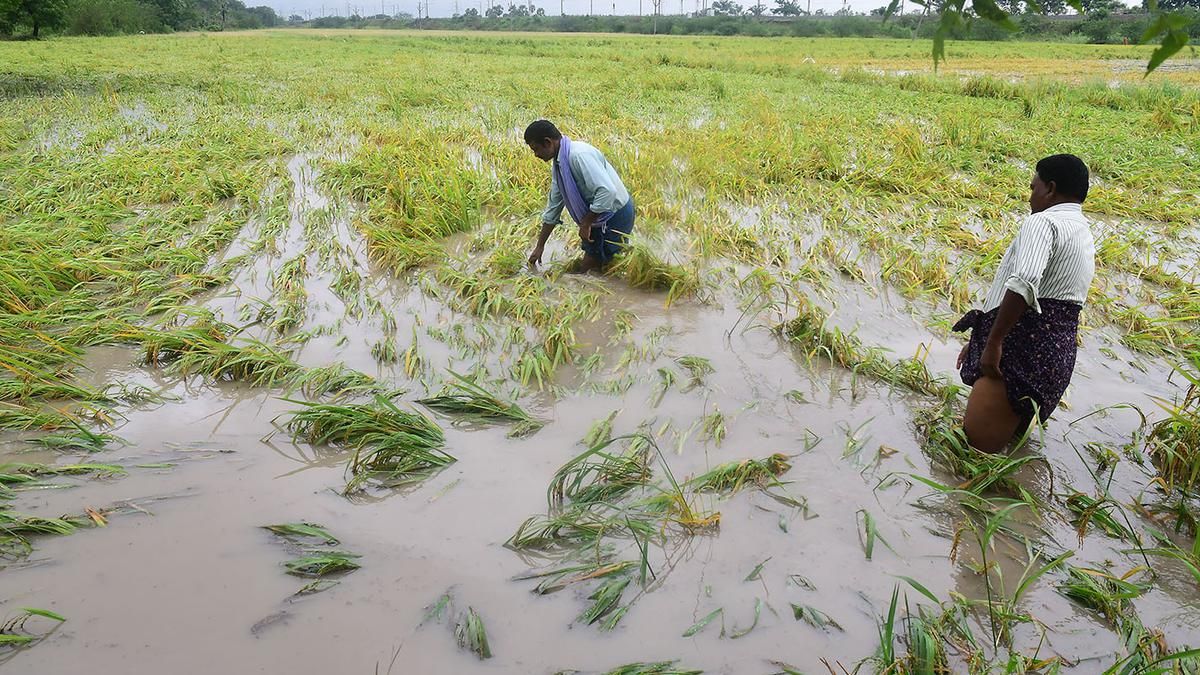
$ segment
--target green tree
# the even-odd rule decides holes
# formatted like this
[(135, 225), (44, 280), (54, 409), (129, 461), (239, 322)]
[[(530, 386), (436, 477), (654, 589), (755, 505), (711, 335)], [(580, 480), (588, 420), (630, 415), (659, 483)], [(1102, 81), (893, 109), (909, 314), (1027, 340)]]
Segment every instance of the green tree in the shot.
[(731, 0), (715, 0), (712, 4), (712, 10), (715, 15), (720, 16), (740, 16), (743, 12), (743, 6)]
[(775, 0), (776, 7), (771, 10), (772, 13), (781, 16), (797, 16), (802, 15), (803, 11), (795, 0)]
[(40, 36), (42, 28), (51, 30), (63, 27), (66, 21), (67, 9), (67, 0), (0, 0), (0, 14), (4, 15), (0, 20), (0, 24), (11, 26), (26, 26), (30, 28), (32, 37), (36, 39)]

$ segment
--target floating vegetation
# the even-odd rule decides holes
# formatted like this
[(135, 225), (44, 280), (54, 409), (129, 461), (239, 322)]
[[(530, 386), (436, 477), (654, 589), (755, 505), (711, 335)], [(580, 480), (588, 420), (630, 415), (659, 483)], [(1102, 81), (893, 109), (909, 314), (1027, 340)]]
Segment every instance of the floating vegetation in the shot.
[[(681, 636), (685, 638), (692, 637), (700, 632), (719, 616), (723, 616), (724, 608), (719, 608), (706, 615), (686, 630)], [(724, 626), (722, 624), (721, 636), (725, 634)]]
[(361, 567), (356, 561), (360, 555), (342, 551), (320, 551), (306, 554), (298, 558), (285, 562), (284, 565), (290, 574), (305, 577), (319, 577), (352, 571)]
[(350, 552), (328, 548), (336, 545), (340, 542), (322, 526), (310, 523), (284, 523), (286, 524), (266, 525), (262, 527), (283, 539), (296, 551), (297, 556), (283, 563), (287, 573), (296, 576), (317, 579), (302, 587), (294, 595), (299, 596), (310, 595), (333, 587), (337, 583), (324, 577), (348, 573), (362, 567), (357, 561), (362, 556)]
[(703, 675), (703, 670), (681, 669), (676, 667), (677, 661), (664, 661), (660, 662), (642, 662), (627, 664), (606, 672), (602, 675)]
[(468, 607), (459, 619), (454, 628), (455, 637), (459, 647), (467, 650), (475, 654), (482, 660), (491, 658), (492, 654), (483, 620), (472, 607)]
[(844, 630), (841, 626), (826, 613), (809, 605), (790, 603), (793, 613), (794, 619), (798, 621), (802, 621), (816, 628), (824, 630), (830, 628), (840, 631)]
[(321, 526), (310, 523), (289, 523), (287, 524), (270, 525), (262, 526), (267, 530), (286, 538), (294, 540), (314, 539), (323, 544), (336, 545), (340, 542)]
[(1200, 353), (1189, 370), (1182, 369), (1175, 371), (1187, 379), (1188, 388), (1181, 401), (1175, 403), (1159, 402), (1168, 416), (1155, 424), (1146, 440), (1146, 448), (1166, 485), (1194, 494), (1200, 486)]
[(513, 428), (509, 435), (513, 437), (521, 437), (534, 433), (545, 424), (531, 415), (515, 403), (505, 401), (464, 376), (449, 370), (453, 379), (439, 395), (416, 401), (431, 409), (455, 416), (466, 421), (482, 423), (513, 422)]
[(807, 298), (798, 297), (795, 305), (796, 317), (777, 326), (776, 331), (790, 342), (801, 348), (809, 359), (820, 356), (857, 374), (863, 374), (887, 383), (944, 400), (950, 400), (957, 395), (958, 387), (931, 374), (923, 362), (914, 358), (891, 361), (880, 348), (866, 347), (856, 335), (844, 333), (840, 329), (827, 327), (828, 316)]
[(722, 464), (699, 476), (688, 481), (687, 486), (699, 492), (711, 491), (731, 494), (739, 491), (747, 486), (767, 487), (778, 483), (777, 477), (792, 468), (788, 457), (780, 452), (760, 460), (749, 459)]
[(376, 396), (373, 404), (336, 405), (289, 401), (306, 407), (292, 414), (285, 426), (295, 437), (316, 445), (342, 445), (355, 449), (347, 470), (351, 477), (345, 489), (347, 494), (360, 490), (370, 481), (386, 487), (398, 487), (422, 480), (434, 471), (456, 460), (443, 450), (444, 436), (440, 428), (430, 419), (417, 413), (403, 410), (382, 396)]
[(694, 266), (684, 266), (661, 260), (654, 252), (648, 242), (635, 234), (627, 243), (622, 254), (617, 257), (609, 269), (611, 273), (619, 275), (635, 287), (668, 292), (666, 302), (668, 306), (678, 299), (696, 294), (702, 289), (702, 282), (698, 269)]
[(65, 622), (66, 618), (59, 614), (49, 610), (34, 608), (21, 608), (18, 614), (0, 624), (0, 648), (29, 646), (45, 638), (49, 633), (34, 633), (29, 631), (26, 626), (31, 619), (39, 618), (49, 620), (59, 624)]
[(428, 623), (440, 623), (448, 618), (452, 618), (451, 626), (454, 638), (459, 647), (473, 653), (482, 661), (493, 656), (483, 620), (473, 607), (468, 606), (465, 610), (456, 611), (453, 589), (448, 589), (432, 603), (425, 607), (425, 613), (419, 625), (422, 626)]

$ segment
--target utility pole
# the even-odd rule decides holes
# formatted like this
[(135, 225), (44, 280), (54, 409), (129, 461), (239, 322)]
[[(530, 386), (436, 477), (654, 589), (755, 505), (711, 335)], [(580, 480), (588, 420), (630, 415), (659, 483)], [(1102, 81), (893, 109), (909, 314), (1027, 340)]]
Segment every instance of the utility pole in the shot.
[(563, 0), (560, 0), (560, 17), (565, 16), (564, 9), (564, 4)]

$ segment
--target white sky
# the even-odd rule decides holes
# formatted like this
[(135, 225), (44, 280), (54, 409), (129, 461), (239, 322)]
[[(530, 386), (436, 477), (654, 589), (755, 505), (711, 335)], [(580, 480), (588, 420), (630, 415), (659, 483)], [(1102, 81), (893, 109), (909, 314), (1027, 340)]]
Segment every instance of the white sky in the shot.
[[(247, 6), (266, 5), (275, 9), (277, 13), (285, 17), (294, 14), (320, 16), (323, 7), (326, 15), (338, 14), (347, 15), (347, 7), (363, 15), (402, 12), (416, 15), (417, 0), (316, 0), (242, 0)], [(614, 6), (614, 0), (562, 0), (563, 9), (567, 15), (584, 15), (589, 13), (589, 3), (593, 5), (595, 14), (612, 14)], [(451, 16), (457, 6), (459, 13), (469, 6), (486, 8), (491, 0), (429, 0), (429, 13), (433, 16)], [(849, 0), (850, 7), (856, 11), (865, 12), (887, 4), (887, 0)], [(615, 0), (615, 7), (618, 14), (634, 15), (638, 13), (639, 0)], [(814, 12), (819, 8), (831, 13), (842, 7), (844, 0), (812, 0), (811, 5)], [(548, 15), (556, 16), (559, 12), (559, 0), (533, 0), (535, 5), (544, 9)], [(663, 0), (662, 10), (663, 14), (680, 14), (680, 0)], [(689, 13), (697, 10), (697, 0), (682, 0), (684, 9)], [(640, 0), (643, 13), (648, 14), (652, 12), (652, 0)], [(738, 0), (739, 4), (746, 6), (754, 4), (753, 0)], [(764, 0), (763, 4), (770, 8), (775, 6), (773, 0)], [(803, 8), (808, 0), (799, 0)], [(502, 2), (507, 7), (508, 0)]]

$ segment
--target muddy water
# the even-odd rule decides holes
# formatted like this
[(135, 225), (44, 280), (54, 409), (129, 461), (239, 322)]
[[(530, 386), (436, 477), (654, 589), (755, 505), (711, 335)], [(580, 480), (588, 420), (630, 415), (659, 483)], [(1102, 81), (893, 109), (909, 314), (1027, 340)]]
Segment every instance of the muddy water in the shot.
[[(35, 648), (22, 651), (0, 668), (19, 673), (93, 673), (462, 672), (549, 673), (568, 668), (602, 671), (630, 661), (672, 659), (714, 673), (767, 673), (778, 660), (810, 673), (822, 669), (821, 658), (850, 667), (875, 651), (877, 617), (885, 610), (898, 574), (915, 578), (939, 596), (985, 597), (970, 541), (950, 557), (959, 512), (923, 487), (889, 479), (907, 471), (948, 481), (921, 453), (912, 416), (931, 402), (805, 358), (766, 329), (728, 331), (740, 320), (736, 297), (718, 291), (709, 302), (682, 301), (664, 309), (664, 295), (631, 289), (619, 281), (562, 278), (556, 283), (572, 293), (602, 287), (600, 316), (627, 309), (639, 318), (631, 336), (610, 346), (611, 326), (603, 321), (579, 328), (578, 338), (605, 356), (591, 383), (626, 383), (601, 394), (564, 368), (558, 392), (523, 399), (548, 425), (532, 437), (507, 439), (504, 428), (464, 428), (441, 419), (455, 463), (414, 490), (349, 500), (341, 496), (347, 454), (292, 441), (279, 425), (294, 405), (281, 400), (282, 392), (175, 378), (134, 364), (136, 353), (111, 347), (90, 354), (89, 380), (144, 384), (169, 400), (126, 410), (115, 432), (128, 443), (85, 459), (126, 465), (128, 476), (106, 480), (71, 480), (72, 489), (21, 493), (16, 510), (48, 516), (123, 505), (106, 527), (37, 541), (32, 559), (0, 573), (0, 610), (26, 606), (51, 608), (69, 620)], [(544, 597), (530, 592), (536, 582), (511, 580), (542, 561), (524, 558), (501, 546), (524, 519), (545, 511), (545, 487), (556, 469), (583, 449), (579, 442), (593, 423), (615, 411), (614, 434), (652, 428), (674, 475), (683, 479), (719, 463), (782, 452), (793, 456), (786, 492), (807, 502), (807, 511), (786, 507), (753, 489), (729, 498), (701, 497), (697, 506), (721, 513), (720, 531), (690, 536), (674, 533), (649, 555), (655, 580), (611, 634), (577, 621), (591, 589), (585, 583)], [(305, 330), (330, 329), (299, 347), (294, 356), (307, 366), (342, 361), (421, 395), (396, 364), (378, 364), (369, 351), (376, 340), (395, 334), (402, 348), (418, 334), (432, 389), (448, 366), (463, 368), (475, 359), (499, 374), (514, 355), (501, 349), (470, 357), (430, 336), (429, 328), (483, 325), (422, 291), (421, 278), (394, 280), (373, 267), (345, 211), (332, 219), (340, 260), (395, 319), (393, 327), (375, 310), (351, 319), (304, 233), (304, 219), (326, 205), (316, 192), (313, 157), (302, 156), (289, 165), (295, 189), (290, 220), (274, 255), (263, 253), (225, 289), (202, 302), (229, 319), (246, 303), (271, 297), (269, 274), (285, 260), (305, 254), (309, 262)], [(1104, 328), (1086, 334), (1068, 410), (1061, 410), (1034, 449), (1048, 460), (1027, 466), (1020, 480), (1036, 495), (1095, 488), (1074, 450), (1089, 441), (1124, 443), (1137, 425), (1136, 414), (1124, 409), (1083, 416), (1122, 400), (1153, 410), (1152, 397), (1175, 397), (1169, 364), (1130, 353)], [(835, 324), (901, 356), (927, 352), (930, 369), (950, 377), (958, 344), (921, 327), (934, 310), (846, 281), (831, 309)], [(1042, 655), (1059, 654), (1083, 674), (1109, 666), (1121, 640), (1095, 617), (1061, 598), (1048, 576), (1020, 604), (1050, 629)], [(320, 594), (292, 597), (305, 581), (283, 573), (292, 552), (260, 525), (298, 521), (321, 522), (361, 557), (362, 567)], [(1160, 580), (1136, 605), (1145, 625), (1160, 627), (1174, 646), (1194, 638), (1200, 627), (1195, 584), (1179, 570), (1160, 564)], [(457, 647), (447, 624), (421, 624), (424, 609), (446, 590), (483, 617), (495, 657), (482, 662)], [(1127, 545), (1092, 532), (1080, 543), (1071, 524), (1050, 512), (1041, 523), (1054, 547), (1078, 550), (1072, 564), (1098, 567), (1110, 559), (1120, 574), (1140, 562), (1119, 552)], [(709, 358), (716, 371), (690, 391), (677, 384), (654, 406), (657, 370), (685, 354)], [(1141, 492), (1147, 477), (1123, 462), (1111, 491), (1124, 502)], [(844, 628), (819, 630), (792, 618), (791, 602), (816, 607)], [(1004, 540), (995, 549), (1006, 580), (1017, 579), (1025, 552)], [(862, 512), (870, 513), (884, 539), (867, 561), (859, 532)], [(700, 418), (719, 409), (729, 433), (720, 444), (702, 436)], [(679, 637), (695, 620), (723, 607), (724, 638), (720, 619), (691, 639)], [(1031, 654), (1040, 636), (1026, 625), (1015, 634), (1016, 646)], [(48, 461), (9, 444), (0, 460)], [(647, 357), (621, 368), (620, 355), (630, 345), (644, 348)], [(560, 261), (572, 253), (556, 242), (546, 257)], [(760, 579), (745, 579), (764, 560)], [(269, 338), (258, 325), (247, 334)], [(788, 580), (799, 574), (812, 588)], [(989, 628), (974, 624), (981, 641)]]

